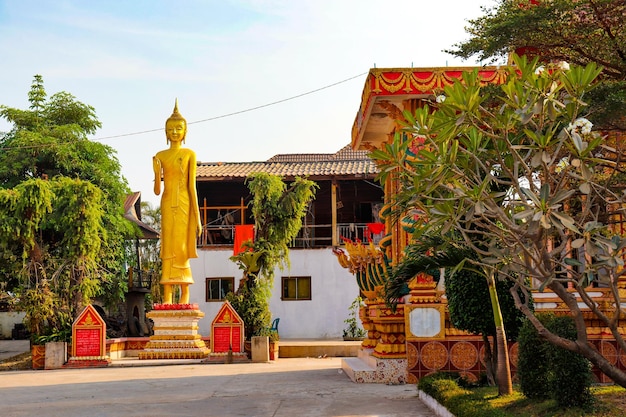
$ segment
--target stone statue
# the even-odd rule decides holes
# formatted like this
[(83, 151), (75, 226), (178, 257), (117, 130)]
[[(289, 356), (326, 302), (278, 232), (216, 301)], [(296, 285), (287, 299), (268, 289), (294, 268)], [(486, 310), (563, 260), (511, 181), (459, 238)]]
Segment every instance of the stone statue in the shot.
[(153, 158), (153, 167), (155, 176), (154, 189), (155, 194), (159, 195), (161, 191), (161, 178), (164, 184), (164, 190), (161, 199), (161, 247), (160, 256), (162, 260), (162, 274), (160, 282), (164, 286), (163, 304), (172, 304), (174, 287), (180, 285), (181, 289), (180, 304), (189, 304), (189, 285), (194, 283), (192, 276), (189, 259), (197, 257), (196, 241), (202, 230), (200, 219), (196, 188), (196, 155), (192, 150), (180, 147), (185, 139), (187, 128), (187, 123), (178, 110), (178, 104), (177, 100), (172, 114), (166, 121), (165, 129), (167, 141), (170, 145), (169, 149), (160, 151)]

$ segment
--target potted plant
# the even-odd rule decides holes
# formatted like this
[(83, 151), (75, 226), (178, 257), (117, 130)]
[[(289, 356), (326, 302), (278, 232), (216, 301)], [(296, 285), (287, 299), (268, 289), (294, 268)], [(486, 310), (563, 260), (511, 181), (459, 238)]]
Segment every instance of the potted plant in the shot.
[(366, 333), (364, 329), (360, 327), (357, 318), (359, 313), (359, 309), (364, 306), (363, 299), (359, 296), (357, 296), (348, 309), (349, 313), (348, 318), (343, 321), (347, 326), (343, 331), (343, 340), (348, 341), (359, 341), (364, 339)]
[(47, 280), (43, 279), (33, 288), (26, 289), (20, 294), (19, 307), (25, 314), (24, 322), (31, 336), (32, 369), (43, 369), (45, 365), (46, 345), (52, 343), (62, 343), (62, 346), (52, 345), (47, 350), (56, 351), (67, 354), (67, 344), (71, 337), (71, 317), (67, 309), (62, 308), (62, 303), (59, 298), (49, 287)]
[(277, 360), (279, 356), (279, 341), (280, 339), (278, 331), (271, 327), (266, 327), (261, 331), (260, 335), (269, 337), (269, 354), (270, 360)]

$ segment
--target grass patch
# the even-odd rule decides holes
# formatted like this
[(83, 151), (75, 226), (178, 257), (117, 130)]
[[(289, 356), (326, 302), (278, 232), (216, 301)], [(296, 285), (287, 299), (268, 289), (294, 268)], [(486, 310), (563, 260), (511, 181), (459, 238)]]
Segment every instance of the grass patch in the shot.
[(444, 397), (439, 400), (449, 411), (457, 417), (582, 417), (615, 417), (626, 416), (626, 389), (618, 386), (595, 386), (590, 390), (595, 400), (591, 409), (571, 408), (565, 409), (559, 408), (554, 400), (537, 401), (525, 398), (520, 392), (516, 391), (511, 395), (498, 397), (496, 387), (486, 387), (470, 389), (455, 389), (453, 393)]
[(516, 389), (513, 394), (499, 397), (497, 387), (477, 386), (464, 379), (457, 374), (441, 372), (419, 379), (418, 388), (435, 399), (457, 417), (605, 417), (626, 417), (626, 389), (621, 386), (591, 386), (592, 404), (583, 409), (576, 407), (566, 408), (560, 407), (555, 400), (543, 400), (529, 399)]

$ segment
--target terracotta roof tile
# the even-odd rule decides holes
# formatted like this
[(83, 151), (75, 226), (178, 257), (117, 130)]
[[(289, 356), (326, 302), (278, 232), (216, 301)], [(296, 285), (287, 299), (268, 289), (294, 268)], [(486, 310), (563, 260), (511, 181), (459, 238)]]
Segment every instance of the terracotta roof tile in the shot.
[(378, 171), (374, 163), (367, 155), (368, 151), (353, 151), (349, 144), (336, 153), (332, 154), (278, 154), (264, 162), (214, 163), (198, 163), (197, 178), (201, 180), (228, 178), (245, 178), (249, 175), (256, 172), (265, 172), (283, 177), (293, 177), (297, 176), (309, 177), (344, 176), (364, 175), (370, 177), (375, 176)]

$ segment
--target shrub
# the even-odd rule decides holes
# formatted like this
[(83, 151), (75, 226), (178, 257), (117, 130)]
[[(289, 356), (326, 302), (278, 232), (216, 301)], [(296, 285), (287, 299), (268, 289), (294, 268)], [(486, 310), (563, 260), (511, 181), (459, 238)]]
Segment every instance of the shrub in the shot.
[[(585, 408), (593, 405), (593, 397), (590, 391), (592, 379), (590, 362), (580, 354), (566, 350), (551, 344), (546, 344), (549, 358), (550, 370), (548, 382), (552, 397), (560, 407), (578, 407)], [(552, 332), (574, 341), (577, 334), (573, 319), (567, 315), (563, 317), (554, 317), (546, 323), (546, 327)]]
[[(520, 389), (526, 397), (534, 399), (543, 399), (550, 398), (554, 399), (560, 408), (579, 407), (583, 408), (591, 406), (593, 402), (593, 397), (590, 390), (592, 380), (590, 362), (581, 355), (549, 343), (541, 337), (530, 322), (526, 322), (522, 328), (518, 339), (519, 345), (518, 368), (517, 374), (520, 382)], [(572, 340), (576, 340), (576, 329), (573, 319), (568, 316), (557, 317), (552, 314), (543, 314), (537, 316), (548, 330), (562, 337)]]
[(518, 354), (517, 375), (521, 392), (529, 399), (546, 399), (550, 397), (548, 389), (547, 391), (549, 369), (548, 364), (546, 344), (530, 321), (526, 320), (520, 330), (518, 337)]
[(421, 378), (418, 382), (418, 388), (435, 399), (439, 402), (442, 403), (446, 402), (451, 396), (463, 391), (457, 382), (460, 377), (459, 373), (445, 372), (440, 372)]

